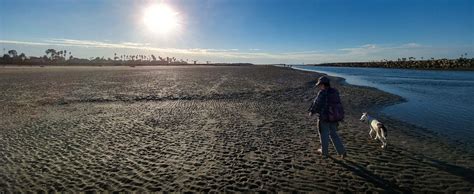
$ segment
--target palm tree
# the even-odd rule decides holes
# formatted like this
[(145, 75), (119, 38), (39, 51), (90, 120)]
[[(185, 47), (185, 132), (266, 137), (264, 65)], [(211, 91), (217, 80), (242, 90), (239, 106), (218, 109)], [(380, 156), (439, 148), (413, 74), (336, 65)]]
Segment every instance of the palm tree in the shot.
[(60, 59), (63, 55), (63, 50), (61, 50), (58, 52), (58, 56), (56, 56)]
[(46, 55), (50, 55), (50, 59), (53, 60), (56, 55), (56, 50), (54, 49), (48, 49), (45, 51)]
[(27, 59), (26, 55), (23, 53), (22, 53), (18, 56), (21, 60), (22, 61), (23, 61)]
[(9, 50), (8, 53), (10, 56), (10, 57), (14, 58), (18, 57), (16, 56), (18, 55), (16, 50)]

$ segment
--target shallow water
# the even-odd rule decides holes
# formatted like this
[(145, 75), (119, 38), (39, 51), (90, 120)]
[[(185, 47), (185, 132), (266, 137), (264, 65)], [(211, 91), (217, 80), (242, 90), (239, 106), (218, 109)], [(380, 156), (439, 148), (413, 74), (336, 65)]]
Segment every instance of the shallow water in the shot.
[(341, 67), (295, 66), (293, 68), (298, 69), (321, 72), (326, 74), (345, 78), (347, 83), (355, 85), (374, 87), (393, 94), (401, 96), (407, 100), (406, 102), (386, 107), (381, 111), (390, 116), (398, 119), (439, 133), (443, 135), (448, 135), (456, 140), (460, 140), (471, 144), (474, 137), (474, 72), (464, 71), (441, 71), (374, 68)]

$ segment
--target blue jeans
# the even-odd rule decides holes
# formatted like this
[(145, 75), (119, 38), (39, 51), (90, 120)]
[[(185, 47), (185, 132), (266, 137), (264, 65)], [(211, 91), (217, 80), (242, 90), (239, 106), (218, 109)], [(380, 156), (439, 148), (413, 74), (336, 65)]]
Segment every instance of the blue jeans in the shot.
[(328, 154), (328, 145), (329, 137), (330, 137), (333, 144), (336, 150), (336, 151), (339, 155), (343, 155), (346, 152), (341, 140), (337, 134), (336, 132), (338, 124), (338, 122), (334, 122), (318, 121), (318, 128), (320, 139), (322, 154), (322, 155), (327, 156)]

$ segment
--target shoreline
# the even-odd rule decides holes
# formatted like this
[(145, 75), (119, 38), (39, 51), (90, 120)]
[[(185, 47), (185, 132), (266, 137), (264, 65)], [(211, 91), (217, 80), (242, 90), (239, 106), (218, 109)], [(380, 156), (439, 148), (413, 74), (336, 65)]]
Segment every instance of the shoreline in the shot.
[(447, 59), (415, 60), (411, 60), (407, 61), (405, 60), (393, 61), (371, 62), (335, 62), (331, 63), (311, 64), (307, 64), (313, 66), (319, 66), (342, 67), (365, 67), (382, 68), (405, 69), (433, 70), (449, 70), (474, 71), (474, 58), (468, 59), (470, 58), (459, 58), (457, 59)]
[[(393, 96), (393, 98), (390, 102), (386, 102), (386, 104), (378, 104), (368, 108), (366, 112), (376, 112), (381, 115), (381, 110), (389, 106), (395, 105), (397, 104), (406, 102), (407, 100), (401, 96), (388, 92), (382, 90), (375, 87), (367, 86), (355, 85), (348, 83), (344, 77), (336, 76), (332, 76), (325, 73), (314, 71), (291, 67), (291, 69), (297, 70), (299, 71), (310, 72), (325, 75), (332, 78), (333, 79), (341, 85), (345, 85), (351, 87), (356, 87), (365, 88), (383, 93), (385, 93)], [(402, 122), (404, 121), (400, 121), (398, 122)]]
[[(6, 165), (0, 166), (0, 191), (119, 191), (189, 191), (212, 192), (280, 191), (373, 192), (474, 192), (474, 156), (445, 143), (432, 135), (416, 131), (412, 126), (382, 117), (389, 127), (387, 150), (380, 149), (380, 142), (369, 139), (367, 125), (359, 121), (361, 112), (368, 107), (380, 106), (396, 101), (393, 95), (373, 88), (354, 86), (341, 83), (342, 78), (330, 77), (341, 94), (346, 112), (346, 120), (340, 124), (339, 131), (348, 152), (348, 158), (344, 160), (339, 159), (330, 145), (330, 159), (323, 159), (316, 152), (319, 141), (314, 118), (308, 118), (306, 110), (315, 94), (314, 85), (319, 73), (269, 66), (228, 67), (177, 67), (154, 69), (113, 69), (98, 71), (77, 69), (72, 73), (66, 69), (51, 71), (47, 68), (0, 71), (1, 88), (5, 93), (0, 94), (1, 101), (0, 116), (6, 119), (0, 121), (0, 140), (5, 143), (0, 149), (0, 162)], [(367, 94), (365, 98), (360, 98), (359, 93)]]
[(332, 67), (339, 68), (337, 67), (346, 68), (379, 68), (388, 69), (405, 70), (409, 70), (428, 71), (457, 71), (466, 72), (470, 72), (474, 71), (474, 69), (469, 68), (465, 69), (453, 68), (449, 69), (431, 68), (407, 68), (393, 67), (393, 68), (374, 66), (340, 66), (322, 65), (304, 65), (306, 66), (325, 67)]
[[(456, 139), (452, 137), (447, 137), (440, 133), (435, 131), (432, 131), (425, 127), (416, 125), (411, 123), (399, 120), (393, 117), (382, 112), (383, 109), (387, 107), (401, 103), (407, 102), (407, 100), (401, 96), (385, 91), (375, 87), (367, 86), (354, 85), (346, 82), (344, 77), (334, 76), (329, 75), (324, 73), (292, 67), (291, 68), (296, 70), (308, 72), (312, 72), (326, 75), (326, 76), (334, 78), (336, 81), (343, 85), (349, 85), (347, 86), (366, 88), (393, 95), (393, 102), (387, 102), (386, 104), (376, 105), (369, 108), (367, 112), (375, 113), (381, 117), (389, 120), (393, 120), (395, 123), (399, 123), (406, 126), (411, 126), (417, 131), (426, 134), (434, 135), (438, 139), (447, 138), (449, 143), (452, 146), (461, 146), (464, 151), (470, 154), (474, 154), (474, 144), (470, 145), (465, 145), (465, 143), (460, 142)], [(376, 68), (386, 68), (384, 67), (373, 67)], [(424, 71), (428, 69), (426, 69), (418, 69)], [(432, 71), (436, 71), (440, 69), (435, 69)], [(354, 67), (357, 68), (365, 68), (363, 67)], [(409, 131), (405, 131), (405, 133), (409, 133)], [(336, 67), (338, 66), (333, 66)], [(430, 71), (432, 70), (427, 70)]]
[(123, 63), (117, 64), (111, 64), (107, 63), (103, 64), (98, 63), (82, 64), (79, 63), (75, 64), (40, 64), (36, 63), (32, 64), (0, 64), (0, 66), (5, 67), (30, 67), (28, 68), (35, 67), (148, 67), (159, 66), (157, 67), (166, 66), (251, 66), (255, 64), (247, 63), (208, 63), (210, 64), (204, 63), (190, 64), (186, 63), (182, 63), (162, 64), (152, 64), (140, 63), (136, 62), (138, 63), (133, 63), (127, 64)]

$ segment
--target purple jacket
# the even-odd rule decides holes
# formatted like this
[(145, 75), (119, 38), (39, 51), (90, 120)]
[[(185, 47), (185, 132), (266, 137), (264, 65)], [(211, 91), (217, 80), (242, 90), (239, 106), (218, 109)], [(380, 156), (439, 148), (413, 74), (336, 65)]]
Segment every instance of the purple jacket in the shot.
[(328, 108), (328, 99), (327, 99), (329, 94), (333, 95), (337, 95), (338, 100), (340, 98), (339, 93), (337, 89), (333, 88), (327, 88), (329, 89), (320, 90), (307, 111), (313, 113), (313, 114), (318, 113), (318, 117), (320, 120), (327, 121), (329, 117)]

